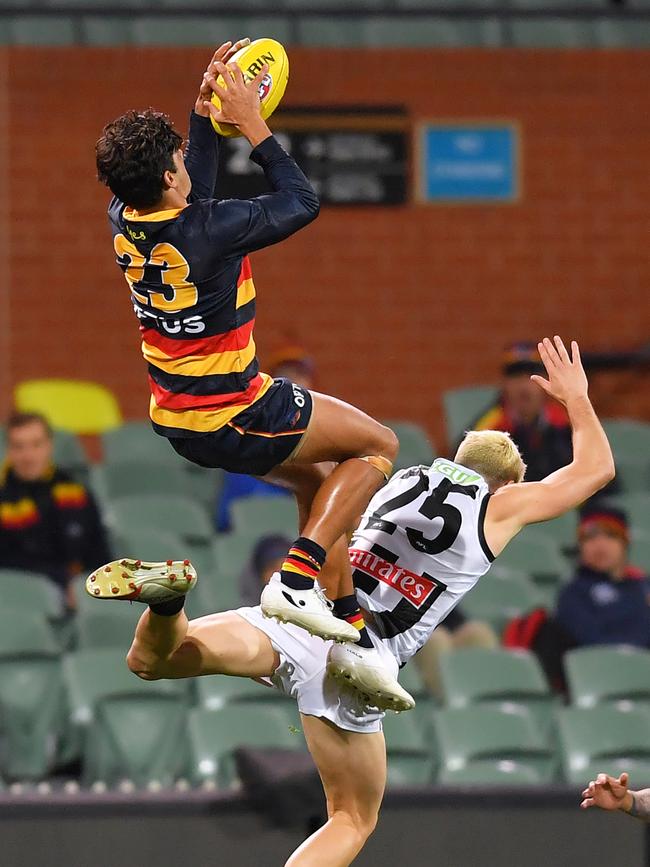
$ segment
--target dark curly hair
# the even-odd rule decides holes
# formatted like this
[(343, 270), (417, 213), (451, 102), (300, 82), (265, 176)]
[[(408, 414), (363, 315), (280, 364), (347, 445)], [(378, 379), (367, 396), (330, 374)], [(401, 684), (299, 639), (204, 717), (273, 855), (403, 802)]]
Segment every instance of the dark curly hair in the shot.
[(96, 162), (99, 180), (110, 188), (114, 195), (131, 207), (138, 209), (153, 207), (160, 199), (163, 191), (163, 176), (166, 171), (176, 171), (172, 156), (182, 145), (182, 136), (174, 130), (170, 120), (165, 114), (149, 109), (141, 112), (133, 110), (119, 117), (105, 126), (96, 146)]

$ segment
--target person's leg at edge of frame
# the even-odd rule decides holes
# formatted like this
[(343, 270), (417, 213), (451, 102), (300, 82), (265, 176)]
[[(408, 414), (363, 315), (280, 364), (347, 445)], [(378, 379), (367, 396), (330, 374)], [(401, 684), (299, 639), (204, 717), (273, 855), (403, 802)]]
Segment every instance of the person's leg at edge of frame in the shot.
[(363, 733), (346, 731), (321, 718), (300, 714), (308, 747), (320, 775), (327, 801), (327, 822), (298, 848), (287, 861), (285, 867), (349, 867), (375, 829), (386, 782), (386, 753), (383, 732)]

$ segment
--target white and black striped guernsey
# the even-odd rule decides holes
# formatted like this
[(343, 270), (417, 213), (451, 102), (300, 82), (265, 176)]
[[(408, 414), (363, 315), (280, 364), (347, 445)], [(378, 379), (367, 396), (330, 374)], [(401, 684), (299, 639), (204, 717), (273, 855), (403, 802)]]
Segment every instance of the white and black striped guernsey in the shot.
[(375, 624), (401, 665), (407, 661), (426, 641), (434, 629), (488, 570), (494, 558), (485, 540), (483, 522), (490, 495), (485, 480), (473, 471), (446, 459), (437, 458), (430, 467), (420, 466), (398, 472), (372, 499), (351, 542), (350, 553), (355, 587), (360, 604), (374, 614)]

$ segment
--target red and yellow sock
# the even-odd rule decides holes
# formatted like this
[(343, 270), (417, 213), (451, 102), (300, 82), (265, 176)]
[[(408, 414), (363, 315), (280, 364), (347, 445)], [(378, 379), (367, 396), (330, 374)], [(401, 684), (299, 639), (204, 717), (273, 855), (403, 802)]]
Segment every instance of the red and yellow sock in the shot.
[(326, 557), (326, 552), (321, 546), (309, 539), (300, 536), (289, 550), (281, 568), (281, 581), (287, 586), (297, 590), (310, 589), (318, 578)]

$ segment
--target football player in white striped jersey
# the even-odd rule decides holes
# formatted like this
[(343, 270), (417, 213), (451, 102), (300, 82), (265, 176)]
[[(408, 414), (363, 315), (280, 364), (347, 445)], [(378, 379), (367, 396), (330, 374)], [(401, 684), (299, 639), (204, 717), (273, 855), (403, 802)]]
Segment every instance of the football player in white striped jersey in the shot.
[[(359, 601), (367, 614), (373, 644), (390, 675), (416, 652), (434, 628), (488, 570), (492, 561), (525, 525), (555, 518), (589, 498), (615, 476), (611, 449), (587, 395), (587, 382), (576, 343), (569, 354), (559, 337), (538, 344), (549, 379), (534, 377), (539, 386), (566, 406), (573, 427), (573, 462), (539, 482), (522, 483), (526, 467), (507, 433), (485, 431), (468, 433), (453, 461), (438, 458), (431, 467), (416, 467), (397, 474), (371, 502), (352, 543), (350, 554)], [(146, 680), (228, 674), (266, 681), (297, 700), (307, 744), (317, 766), (327, 798), (328, 822), (295, 851), (284, 867), (347, 867), (354, 859), (375, 827), (386, 780), (386, 757), (377, 698), (383, 692), (379, 673), (376, 695), (362, 695), (341, 672), (354, 675), (354, 646), (326, 644), (295, 625), (278, 623), (264, 617), (259, 606), (202, 617), (189, 623), (183, 611), (163, 617), (147, 609), (141, 617), (127, 660), (132, 671)], [(191, 564), (132, 564), (123, 560), (124, 570), (98, 571), (88, 578), (87, 590), (93, 595), (110, 598), (110, 582), (133, 581), (132, 599), (157, 604), (191, 588), (197, 582)]]

